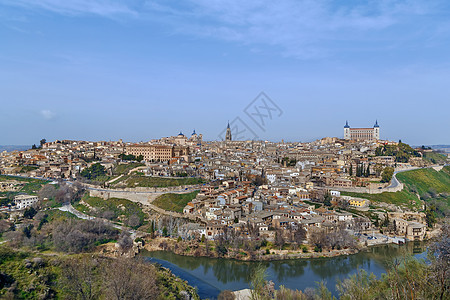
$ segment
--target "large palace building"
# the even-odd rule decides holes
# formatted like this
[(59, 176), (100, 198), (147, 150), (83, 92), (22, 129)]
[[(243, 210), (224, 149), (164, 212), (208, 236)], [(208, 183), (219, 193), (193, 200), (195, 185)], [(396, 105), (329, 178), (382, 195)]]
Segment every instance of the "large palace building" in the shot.
[(376, 121), (374, 126), (372, 127), (374, 128), (350, 128), (350, 127), (347, 120), (345, 127), (344, 125), (344, 139), (349, 140), (366, 141), (370, 141), (379, 140), (380, 138), (380, 128), (377, 121)]
[(167, 145), (139, 144), (132, 145), (126, 146), (126, 154), (131, 154), (137, 156), (142, 155), (145, 161), (170, 161), (172, 158), (183, 157), (187, 162), (189, 153), (189, 147), (187, 146)]

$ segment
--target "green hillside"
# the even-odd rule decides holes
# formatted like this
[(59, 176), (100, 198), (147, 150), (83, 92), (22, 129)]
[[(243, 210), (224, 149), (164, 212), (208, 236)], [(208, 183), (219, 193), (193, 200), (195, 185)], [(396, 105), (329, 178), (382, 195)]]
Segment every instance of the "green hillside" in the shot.
[(405, 187), (402, 191), (396, 192), (386, 192), (379, 194), (356, 193), (348, 192), (342, 192), (341, 194), (350, 196), (363, 198), (371, 200), (370, 201), (392, 203), (398, 205), (404, 204), (411, 207), (414, 206), (418, 207), (421, 203), (415, 194), (420, 194), (421, 199), (428, 200), (433, 200), (433, 199), (445, 202), (450, 207), (450, 166), (446, 166), (439, 172), (430, 168), (424, 169), (420, 169), (399, 173), (396, 176), (400, 182), (404, 183)]
[(436, 152), (432, 151), (434, 152), (425, 152), (423, 155), (423, 159), (433, 164), (443, 164), (447, 162), (447, 156), (441, 153)]
[(411, 192), (418, 193), (421, 197), (434, 196), (441, 193), (450, 193), (450, 166), (446, 166), (439, 172), (431, 168), (414, 170), (400, 173), (396, 175), (397, 179), (406, 185), (406, 186)]
[(192, 201), (197, 195), (199, 191), (194, 191), (194, 192), (183, 194), (178, 194), (170, 193), (164, 194), (155, 199), (152, 204), (153, 204), (165, 210), (177, 212), (181, 213), (188, 202)]

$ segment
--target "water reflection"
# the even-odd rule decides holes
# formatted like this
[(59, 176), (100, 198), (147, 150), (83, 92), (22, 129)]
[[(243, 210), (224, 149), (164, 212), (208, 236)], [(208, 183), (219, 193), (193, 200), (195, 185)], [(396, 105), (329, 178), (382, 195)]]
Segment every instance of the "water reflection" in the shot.
[[(353, 255), (330, 258), (302, 259), (266, 262), (261, 262), (268, 269), (268, 280), (273, 280), (277, 287), (281, 285), (294, 289), (302, 289), (315, 286), (315, 282), (325, 281), (328, 288), (336, 295), (335, 286), (337, 281), (357, 272), (358, 268), (379, 276), (388, 268), (395, 258), (424, 252), (426, 248), (423, 243), (409, 243), (403, 246), (393, 245), (385, 245), (371, 248), (367, 251)], [(233, 260), (206, 258), (202, 257), (187, 257), (161, 251), (141, 253), (142, 255), (169, 262), (185, 271), (195, 278), (220, 290), (228, 289), (235, 290), (248, 287), (250, 275), (260, 262), (246, 262)], [(190, 284), (195, 285), (195, 279), (190, 278)], [(218, 295), (209, 295), (210, 298)]]

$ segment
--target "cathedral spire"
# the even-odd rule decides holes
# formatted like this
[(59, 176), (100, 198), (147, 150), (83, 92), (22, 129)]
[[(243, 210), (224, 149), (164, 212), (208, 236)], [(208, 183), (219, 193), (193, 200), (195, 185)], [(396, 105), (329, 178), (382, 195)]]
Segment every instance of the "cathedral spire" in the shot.
[(231, 129), (230, 127), (229, 120), (228, 123), (226, 133), (225, 140), (227, 141), (231, 141), (232, 139)]

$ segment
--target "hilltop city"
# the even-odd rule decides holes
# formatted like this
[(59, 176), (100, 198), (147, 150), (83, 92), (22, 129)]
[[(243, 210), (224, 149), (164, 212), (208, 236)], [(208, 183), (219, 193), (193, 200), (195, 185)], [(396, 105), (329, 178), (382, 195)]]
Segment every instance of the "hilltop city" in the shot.
[[(433, 225), (427, 215), (427, 210), (422, 196), (378, 201), (376, 196), (386, 192), (399, 192), (406, 188), (394, 175), (399, 172), (431, 166), (438, 171), (443, 168), (436, 161), (436, 153), (425, 147), (414, 149), (404, 143), (380, 139), (380, 127), (377, 121), (372, 128), (351, 128), (346, 121), (342, 138), (328, 137), (308, 143), (276, 143), (265, 141), (234, 141), (228, 124), (225, 141), (203, 141), (202, 134), (193, 133), (188, 137), (181, 132), (177, 135), (135, 144), (121, 141), (97, 142), (67, 140), (41, 141), (40, 145), (26, 151), (3, 152), (0, 156), (0, 174), (80, 182), (89, 187), (89, 196), (104, 198), (124, 198), (158, 210), (163, 215), (170, 215), (191, 220), (170, 234), (185, 238), (198, 236), (213, 240), (223, 235), (224, 230), (232, 229), (241, 235), (251, 234), (266, 241), (296, 240), (288, 232), (302, 230), (299, 245), (306, 239), (309, 228), (342, 234), (348, 232), (359, 237), (359, 242), (367, 244), (392, 242), (401, 243), (407, 240), (421, 240), (432, 232)], [(12, 212), (24, 210), (40, 200), (37, 195), (17, 194), (11, 203), (3, 208)], [(172, 192), (188, 196), (174, 209), (167, 208), (167, 204), (157, 200), (156, 196)], [(24, 183), (10, 178), (0, 182), (1, 192), (19, 191)], [(443, 155), (438, 154), (443, 164), (447, 158)], [(318, 243), (319, 248), (324, 248), (326, 244)], [(121, 167), (125, 172), (116, 172)], [(351, 243), (342, 247), (355, 246)]]

